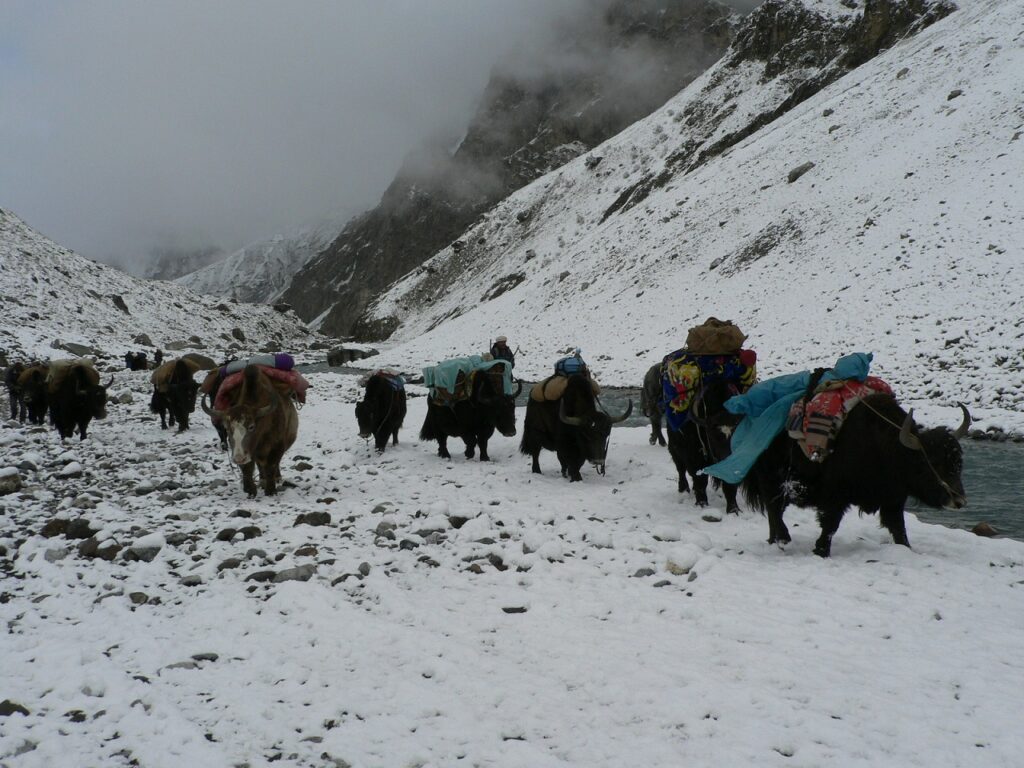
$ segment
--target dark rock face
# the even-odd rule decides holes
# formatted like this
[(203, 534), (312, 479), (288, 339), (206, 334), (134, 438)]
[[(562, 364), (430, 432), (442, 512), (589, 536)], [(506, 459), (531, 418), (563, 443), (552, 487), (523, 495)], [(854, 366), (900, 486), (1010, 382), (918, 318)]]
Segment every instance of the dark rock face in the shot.
[(442, 147), (410, 156), (376, 208), (350, 222), (335, 241), (297, 274), (282, 298), (306, 321), (328, 311), (320, 330), (367, 341), (386, 339), (399, 325), (393, 318), (360, 320), (365, 308), (384, 288), (454, 241), (497, 202), (526, 184), (582, 154), (658, 107), (721, 56), (732, 36), (731, 10), (710, 0), (614, 0), (600, 19), (577, 20), (560, 36), (560, 55), (547, 61), (515, 62), (492, 75), (480, 108), (456, 152)]

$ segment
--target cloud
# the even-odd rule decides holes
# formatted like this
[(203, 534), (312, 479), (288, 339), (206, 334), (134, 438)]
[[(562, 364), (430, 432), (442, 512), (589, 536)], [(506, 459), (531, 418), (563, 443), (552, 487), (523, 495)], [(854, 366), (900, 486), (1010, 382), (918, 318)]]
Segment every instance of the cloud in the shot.
[(138, 3), (103, 0), (67, 0), (59, 3), (7, 0), (0, 43), (0, 204), (57, 240), (93, 258), (111, 261), (136, 261), (154, 246), (234, 248), (329, 213), (356, 212), (374, 204), (407, 154), (427, 137), (456, 137), (470, 119), (494, 63), (593, 0), (310, 0), (298, 4), (263, 0), (160, 0)]

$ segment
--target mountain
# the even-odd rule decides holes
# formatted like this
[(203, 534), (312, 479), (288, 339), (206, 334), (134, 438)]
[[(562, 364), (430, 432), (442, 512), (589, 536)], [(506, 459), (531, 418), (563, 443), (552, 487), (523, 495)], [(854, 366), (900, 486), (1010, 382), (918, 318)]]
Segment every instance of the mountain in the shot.
[(711, 315), (738, 322), (759, 354), (762, 375), (827, 365), (851, 349), (876, 352), (876, 370), (908, 398), (951, 405), (958, 399), (1005, 420), (1024, 409), (1024, 262), (1024, 199), (1019, 188), (1024, 159), (1024, 111), (1015, 97), (1024, 65), (1020, 36), (1023, 0), (980, 0), (956, 11), (949, 4), (875, 0), (864, 3), (770, 1), (747, 18), (727, 56), (662, 108), (607, 142), (509, 197), (459, 238), (466, 246), (445, 249), (394, 286), (369, 312), (367, 326), (394, 331), (390, 360), (411, 367), (480, 348), (500, 332), (522, 347), (516, 371), (527, 377), (545, 374), (556, 355), (578, 343), (607, 383), (638, 383), (648, 365), (683, 344), (687, 328)]
[(277, 298), (297, 272), (314, 256), (322, 251), (336, 238), (348, 219), (330, 220), (319, 225), (251, 244), (213, 263), (177, 278), (176, 282), (197, 292), (215, 296), (232, 297), (244, 302), (269, 303)]
[(12, 357), (49, 357), (57, 346), (80, 345), (114, 356), (147, 347), (134, 339), (140, 334), (147, 334), (155, 346), (166, 348), (170, 345), (200, 351), (215, 357), (228, 349), (254, 351), (260, 348), (290, 349), (308, 342), (311, 334), (293, 314), (277, 312), (268, 306), (228, 303), (195, 293), (177, 284), (141, 279), (75, 254), (36, 232), (15, 215), (0, 208), (0, 346)]
[(225, 257), (223, 250), (216, 246), (190, 248), (172, 247), (156, 247), (150, 251), (147, 261), (140, 267), (134, 268), (128, 264), (122, 267), (130, 273), (147, 279), (160, 280), (172, 280), (200, 269)]
[(593, 15), (564, 22), (552, 35), (553, 41), (537, 50), (531, 48), (494, 71), (478, 112), (457, 148), (429, 147), (409, 157), (376, 208), (353, 220), (326, 250), (310, 261), (295, 277), (283, 296), (305, 320), (316, 320), (329, 333), (365, 335), (368, 331), (355, 323), (365, 308), (384, 288), (451, 242), (493, 205), (517, 189), (582, 154), (662, 104), (720, 56), (730, 41), (735, 14), (722, 4), (705, 0), (617, 0), (588, 7)]

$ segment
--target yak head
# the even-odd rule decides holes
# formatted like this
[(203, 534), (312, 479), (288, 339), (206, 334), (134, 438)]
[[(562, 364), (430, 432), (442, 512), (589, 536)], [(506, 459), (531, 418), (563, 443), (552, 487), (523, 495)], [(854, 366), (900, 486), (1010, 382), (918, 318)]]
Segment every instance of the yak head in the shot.
[(599, 408), (588, 378), (571, 376), (570, 381), (559, 403), (559, 420), (565, 425), (573, 428), (573, 436), (580, 452), (594, 467), (598, 474), (605, 474), (607, 452), (612, 425), (626, 420), (632, 412), (633, 404), (631, 398), (624, 413), (618, 416), (614, 416)]
[(76, 378), (74, 392), (75, 397), (87, 407), (93, 418), (98, 419), (106, 419), (107, 389), (113, 384), (113, 376), (104, 384), (90, 384), (83, 373)]
[(711, 456), (716, 460), (722, 460), (730, 454), (730, 442), (732, 434), (742, 417), (725, 410), (725, 402), (740, 392), (735, 385), (725, 380), (716, 380), (705, 384), (699, 391), (691, 404), (689, 411), (690, 420), (699, 428), (703, 429)]
[(522, 382), (517, 382), (517, 387), (514, 393), (510, 395), (504, 394), (503, 373), (496, 369), (501, 367), (496, 365), (494, 369), (476, 374), (474, 384), (473, 401), (482, 408), (488, 415), (495, 428), (503, 435), (507, 437), (515, 436), (517, 432), (515, 421), (515, 401), (522, 389)]
[(923, 503), (936, 508), (960, 509), (966, 505), (967, 501), (961, 478), (962, 466), (962, 449), (958, 441), (966, 435), (971, 423), (971, 417), (964, 403), (959, 403), (963, 416), (960, 426), (953, 430), (941, 427), (918, 431), (913, 419), (913, 410), (907, 413), (899, 433), (900, 444), (914, 455), (913, 468), (907, 478), (912, 495)]
[(228, 446), (233, 461), (240, 466), (252, 463), (255, 445), (261, 431), (259, 427), (264, 420), (268, 418), (279, 404), (280, 397), (275, 393), (270, 404), (259, 406), (242, 403), (236, 404), (223, 411), (207, 407), (205, 395), (201, 403), (203, 411), (213, 418), (221, 421), (226, 431)]
[(390, 385), (381, 376), (373, 375), (367, 381), (363, 400), (359, 401), (355, 407), (359, 437), (367, 439), (377, 430), (381, 428), (393, 403), (394, 393)]

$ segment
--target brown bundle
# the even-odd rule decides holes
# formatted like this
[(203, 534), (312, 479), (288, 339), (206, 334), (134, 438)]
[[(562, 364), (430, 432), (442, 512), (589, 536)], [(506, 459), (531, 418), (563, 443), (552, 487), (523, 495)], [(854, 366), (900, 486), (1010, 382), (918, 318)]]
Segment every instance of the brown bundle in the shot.
[(686, 341), (686, 349), (691, 353), (712, 355), (733, 354), (739, 352), (744, 341), (747, 337), (737, 326), (730, 321), (722, 321), (710, 316), (704, 323), (689, 329)]

